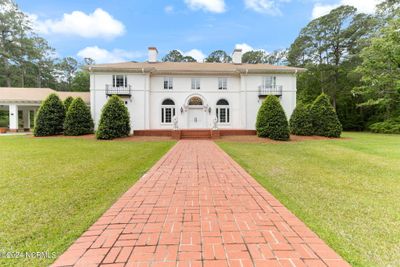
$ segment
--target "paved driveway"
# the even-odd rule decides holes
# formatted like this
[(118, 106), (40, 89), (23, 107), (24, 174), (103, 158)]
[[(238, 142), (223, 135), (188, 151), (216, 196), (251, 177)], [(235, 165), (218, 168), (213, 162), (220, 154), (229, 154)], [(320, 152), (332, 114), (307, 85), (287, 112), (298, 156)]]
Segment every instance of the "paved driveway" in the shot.
[(53, 264), (56, 266), (226, 266), (350, 266), (260, 185), (213, 142), (205, 140), (182, 140), (132, 187)]

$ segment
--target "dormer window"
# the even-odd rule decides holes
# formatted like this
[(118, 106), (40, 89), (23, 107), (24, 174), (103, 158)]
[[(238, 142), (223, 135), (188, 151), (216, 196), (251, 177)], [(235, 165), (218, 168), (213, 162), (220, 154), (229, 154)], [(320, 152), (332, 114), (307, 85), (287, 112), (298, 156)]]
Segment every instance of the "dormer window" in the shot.
[(128, 87), (127, 79), (127, 75), (113, 75), (113, 87)]

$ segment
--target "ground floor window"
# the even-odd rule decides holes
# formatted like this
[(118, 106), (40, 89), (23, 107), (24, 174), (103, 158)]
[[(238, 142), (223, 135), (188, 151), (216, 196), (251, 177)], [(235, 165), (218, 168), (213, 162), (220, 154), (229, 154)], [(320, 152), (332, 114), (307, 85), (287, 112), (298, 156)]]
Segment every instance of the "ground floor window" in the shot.
[(217, 102), (216, 112), (216, 116), (219, 124), (220, 123), (230, 123), (230, 112), (229, 103), (227, 100), (223, 99), (222, 99)]
[(172, 119), (175, 115), (175, 104), (173, 100), (169, 99), (165, 99), (162, 103), (161, 112), (161, 123), (172, 123)]

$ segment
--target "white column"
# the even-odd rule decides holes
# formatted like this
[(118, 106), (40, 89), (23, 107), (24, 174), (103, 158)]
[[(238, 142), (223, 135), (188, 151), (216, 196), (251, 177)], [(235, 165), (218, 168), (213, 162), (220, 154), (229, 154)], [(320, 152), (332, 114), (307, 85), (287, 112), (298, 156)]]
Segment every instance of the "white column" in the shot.
[(14, 104), (10, 104), (9, 107), (9, 127), (10, 131), (17, 131), (18, 129), (18, 106)]
[(23, 109), (23, 125), (24, 129), (28, 129), (29, 131), (30, 127), (30, 110), (28, 109)]

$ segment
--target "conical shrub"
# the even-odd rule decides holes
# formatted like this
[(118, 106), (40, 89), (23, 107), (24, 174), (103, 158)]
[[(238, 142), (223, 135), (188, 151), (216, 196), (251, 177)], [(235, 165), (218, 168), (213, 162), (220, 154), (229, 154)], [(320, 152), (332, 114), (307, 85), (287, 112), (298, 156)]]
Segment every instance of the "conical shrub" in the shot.
[(34, 136), (48, 136), (62, 134), (63, 130), (63, 125), (65, 117), (65, 109), (64, 105), (60, 99), (57, 95), (53, 93), (48, 96), (43, 102), (38, 110), (35, 120)]
[(69, 108), (66, 114), (64, 125), (64, 135), (72, 136), (76, 136), (93, 133), (94, 124), (91, 116), (89, 107), (86, 104), (79, 96), (78, 98), (74, 99)]
[(310, 112), (310, 106), (309, 106), (299, 103), (296, 107), (292, 114), (289, 122), (290, 128), (290, 133), (296, 135), (305, 136), (309, 136), (313, 135), (313, 129), (312, 118)]
[(316, 98), (311, 107), (310, 111), (312, 118), (313, 129), (314, 135), (329, 137), (340, 137), (342, 130), (342, 126), (334, 109), (330, 102), (329, 98), (326, 94), (322, 93), (321, 95)]
[(128, 136), (130, 132), (130, 120), (129, 113), (127, 108), (119, 97), (114, 95), (110, 97), (107, 103), (103, 107), (98, 129), (96, 133), (97, 139), (112, 139), (120, 137)]
[(285, 141), (290, 139), (289, 130), (287, 118), (278, 98), (275, 96), (267, 96), (263, 102), (258, 112), (256, 126), (257, 133), (259, 137), (267, 137), (276, 140), (281, 140)]
[(73, 101), (74, 99), (74, 98), (70, 96), (66, 98), (63, 103), (64, 103), (65, 109), (67, 113), (69, 108), (69, 107)]

